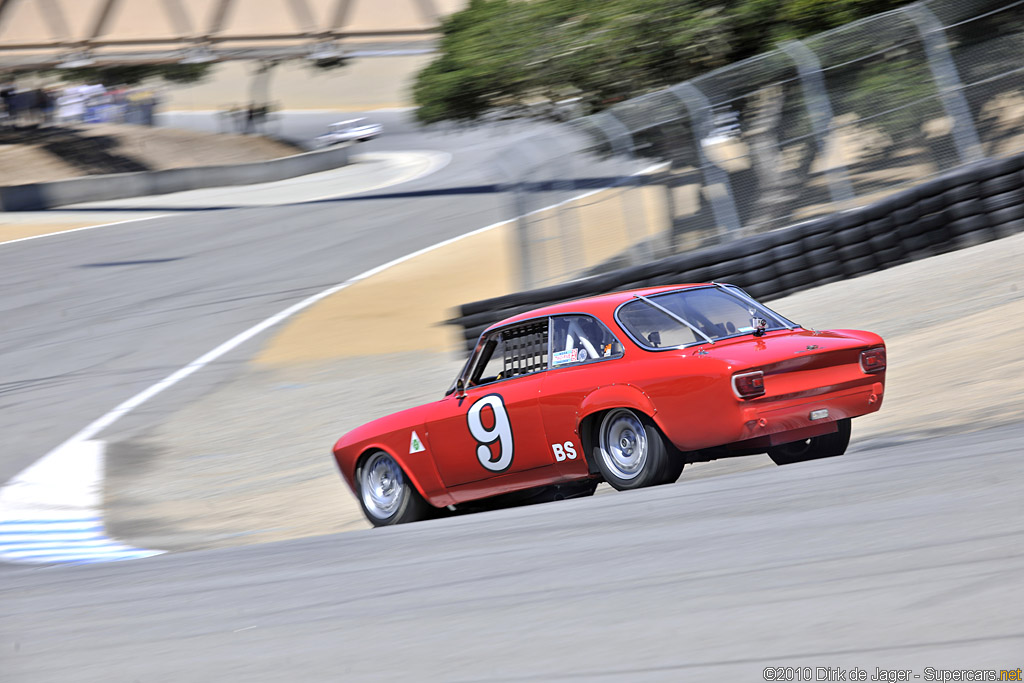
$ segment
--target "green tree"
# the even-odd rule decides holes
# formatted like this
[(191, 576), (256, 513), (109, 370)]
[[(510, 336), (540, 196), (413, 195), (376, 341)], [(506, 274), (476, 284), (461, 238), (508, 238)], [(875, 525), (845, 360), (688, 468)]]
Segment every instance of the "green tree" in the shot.
[(589, 114), (624, 99), (691, 78), (712, 69), (770, 50), (778, 41), (806, 36), (904, 4), (901, 0), (721, 0), (714, 4), (699, 0), (472, 0), (465, 9), (450, 16), (443, 24), (439, 56), (419, 74), (413, 89), (420, 119), (426, 122), (475, 119), (493, 110), (523, 112), (532, 106), (576, 96)]

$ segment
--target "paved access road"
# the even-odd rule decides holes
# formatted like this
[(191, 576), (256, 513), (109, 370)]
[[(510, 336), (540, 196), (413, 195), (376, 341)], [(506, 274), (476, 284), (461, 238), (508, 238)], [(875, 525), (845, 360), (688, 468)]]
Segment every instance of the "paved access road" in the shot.
[(972, 434), (851, 452), (841, 458), (747, 472), (638, 491), (381, 529), (230, 549), (182, 553), (124, 563), (44, 568), (0, 567), (0, 666), (8, 683), (140, 681), (324, 681), (353, 680), (517, 681), (521, 680), (762, 681), (765, 667), (832, 667), (912, 671), (921, 676), (925, 667), (1014, 669), (1023, 663), (1024, 504), (1021, 497), (1023, 424)]
[[(451, 162), (438, 172), (415, 181), (349, 198), (329, 199), (285, 206), (214, 210), (201, 204), (143, 201), (137, 209), (122, 201), (89, 208), (106, 216), (125, 219), (174, 211), (174, 215), (0, 246), (0, 321), (0, 431), (5, 447), (0, 456), (0, 483), (8, 479), (110, 409), (244, 330), (296, 302), (382, 263), (509, 216), (511, 203), (495, 190), (491, 164), (496, 151), (525, 130), (522, 126), (502, 126), (503, 135), (488, 127), (458, 132), (421, 133), (408, 124), (377, 141), (378, 149), (397, 148), (439, 151), (451, 155)], [(149, 424), (208, 389), (257, 348), (261, 340), (252, 341), (115, 425), (119, 435)]]

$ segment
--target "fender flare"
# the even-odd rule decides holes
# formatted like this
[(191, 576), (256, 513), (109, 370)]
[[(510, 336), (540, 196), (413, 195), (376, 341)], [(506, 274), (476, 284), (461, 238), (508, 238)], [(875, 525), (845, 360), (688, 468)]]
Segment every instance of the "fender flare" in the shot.
[(586, 396), (580, 405), (577, 416), (577, 429), (588, 467), (592, 474), (597, 471), (591, 452), (595, 444), (593, 424), (583, 427), (587, 422), (601, 413), (617, 408), (628, 408), (642, 413), (653, 420), (656, 416), (657, 410), (649, 395), (634, 385), (618, 383), (599, 387)]
[[(664, 436), (667, 432), (657, 408), (649, 395), (640, 388), (630, 384), (612, 384), (595, 389), (582, 401), (578, 414), (578, 429), (588, 465), (592, 473), (596, 472), (596, 466), (592, 461), (590, 452), (594, 446), (591, 434), (585, 434), (582, 425), (588, 419), (602, 412), (616, 408), (628, 408), (642, 413), (652, 420)], [(673, 442), (665, 436), (665, 443), (673, 448), (677, 448)]]
[(639, 411), (654, 419), (657, 413), (657, 409), (649, 395), (634, 385), (618, 383), (599, 387), (587, 395), (581, 403), (577, 416), (580, 421), (596, 413), (615, 408), (631, 408)]

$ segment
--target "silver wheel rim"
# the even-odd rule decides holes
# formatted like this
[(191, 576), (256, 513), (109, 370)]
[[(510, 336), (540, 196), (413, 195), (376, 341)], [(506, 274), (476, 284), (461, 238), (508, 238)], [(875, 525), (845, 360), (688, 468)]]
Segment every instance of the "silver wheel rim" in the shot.
[(627, 480), (635, 478), (642, 472), (648, 458), (648, 446), (646, 432), (642, 423), (632, 411), (620, 409), (608, 414), (603, 420), (600, 432), (600, 454), (605, 464), (617, 478)]
[(362, 500), (367, 511), (377, 519), (386, 519), (394, 514), (401, 504), (406, 494), (406, 486), (401, 469), (391, 457), (384, 453), (374, 453), (360, 470), (360, 485)]

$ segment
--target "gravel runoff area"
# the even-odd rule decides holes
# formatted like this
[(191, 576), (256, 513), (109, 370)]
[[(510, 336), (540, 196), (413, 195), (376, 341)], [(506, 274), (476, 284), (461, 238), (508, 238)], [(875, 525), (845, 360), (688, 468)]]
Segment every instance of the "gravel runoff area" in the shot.
[[(110, 444), (106, 503), (111, 533), (137, 545), (171, 550), (246, 544), (365, 528), (357, 503), (336, 472), (330, 453), (331, 443), (346, 430), (387, 413), (440, 398), (463, 361), (435, 353), (404, 353), (344, 359), (275, 370), (250, 367), (151, 431)], [(880, 413), (855, 420), (852, 451), (954, 432), (968, 432), (1024, 419), (1024, 355), (1018, 350), (1024, 335), (1024, 238), (1023, 234), (854, 279), (819, 287), (771, 302), (772, 307), (794, 320), (819, 329), (843, 327), (873, 330), (885, 336), (890, 351), (886, 402)], [(679, 485), (691, 479), (773, 465), (764, 455), (689, 466)]]
[(44, 126), (36, 128), (0, 127), (0, 143), (4, 151), (0, 158), (0, 186), (54, 181), (89, 175), (161, 170), (187, 167), (258, 162), (294, 155), (304, 151), (298, 147), (257, 135), (220, 134), (133, 125), (102, 124)]

